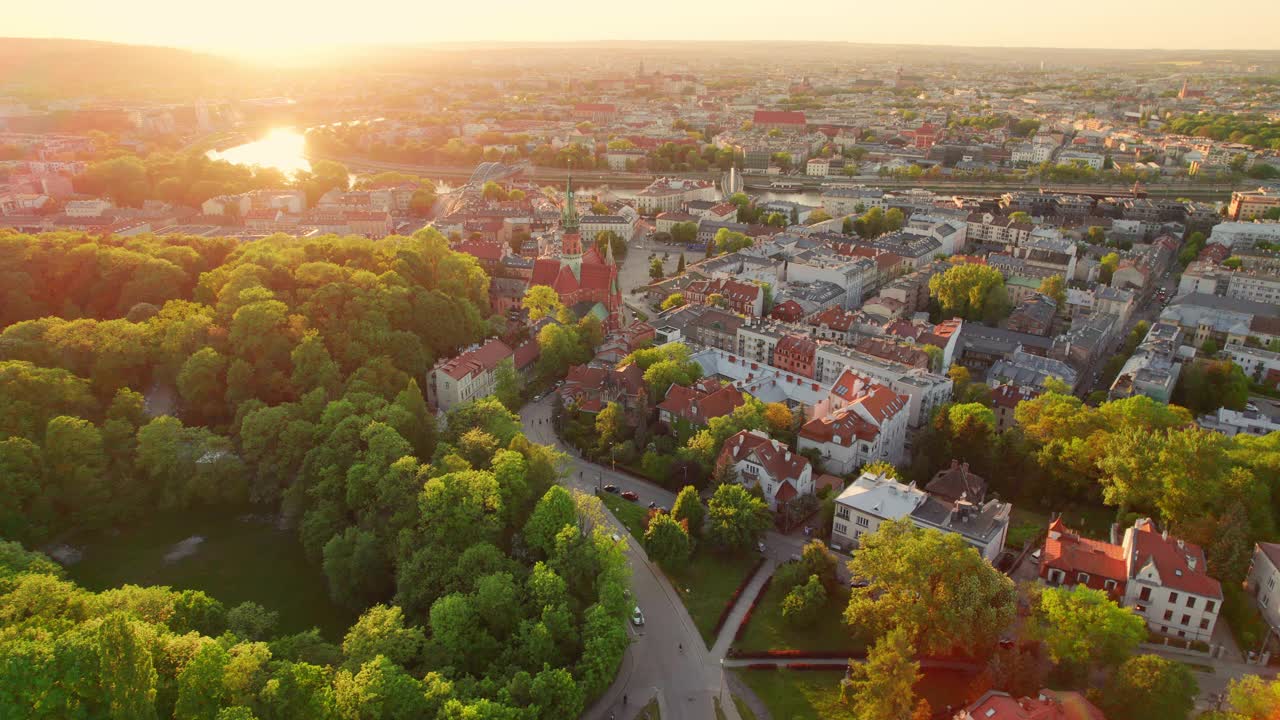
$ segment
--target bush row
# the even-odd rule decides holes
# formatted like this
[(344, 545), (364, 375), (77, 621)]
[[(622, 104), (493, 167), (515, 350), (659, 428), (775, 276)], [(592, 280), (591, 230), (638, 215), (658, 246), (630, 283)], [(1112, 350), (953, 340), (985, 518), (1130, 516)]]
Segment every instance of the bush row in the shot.
[(742, 593), (763, 565), (765, 561), (764, 557), (761, 557), (752, 568), (727, 601), (717, 621), (712, 634), (712, 638), (718, 638), (719, 634)]

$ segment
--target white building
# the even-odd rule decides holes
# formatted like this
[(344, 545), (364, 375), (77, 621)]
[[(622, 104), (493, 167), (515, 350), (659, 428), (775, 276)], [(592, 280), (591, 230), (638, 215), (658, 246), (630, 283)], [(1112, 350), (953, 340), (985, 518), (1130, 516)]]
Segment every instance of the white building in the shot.
[(823, 177), (829, 174), (830, 170), (830, 162), (828, 158), (811, 158), (806, 164), (806, 173), (808, 176)]
[(958, 534), (985, 559), (993, 562), (1003, 549), (1010, 519), (1011, 505), (994, 500), (985, 500), (985, 482), (981, 492), (971, 499), (963, 495), (956, 497), (921, 490), (913, 484), (902, 484), (885, 475), (863, 474), (836, 498), (831, 545), (844, 548), (858, 546), (862, 535), (876, 531), (884, 521), (908, 518), (918, 527)]
[(1218, 409), (1215, 413), (1202, 416), (1196, 421), (1203, 429), (1216, 431), (1231, 437), (1242, 433), (1260, 437), (1280, 430), (1280, 419), (1263, 414), (1256, 406), (1249, 404), (1242, 412), (1223, 407)]
[(514, 351), (499, 339), (491, 339), (481, 346), (474, 346), (455, 357), (438, 363), (431, 371), (428, 386), (428, 399), (441, 411), (446, 411), (457, 405), (493, 394), (496, 384), (496, 368), (503, 359), (514, 358)]
[(664, 177), (656, 180), (636, 195), (637, 206), (641, 213), (652, 214), (679, 210), (686, 202), (697, 200), (716, 200), (720, 193), (713, 182)]
[(94, 199), (92, 200), (72, 200), (67, 202), (64, 207), (65, 214), (69, 217), (100, 217), (107, 211), (114, 207), (110, 201), (102, 199)]
[(718, 460), (718, 464), (730, 464), (736, 472), (738, 482), (748, 489), (759, 486), (770, 509), (776, 511), (780, 505), (800, 496), (814, 494), (815, 488), (811, 465), (805, 457), (791, 451), (789, 447), (771, 438), (763, 432), (743, 430), (726, 440)]
[(882, 460), (896, 465), (903, 462), (909, 397), (895, 392), (890, 388), (846, 370), (832, 388), (829, 398), (816, 409), (814, 418), (805, 424), (798, 433), (798, 450), (815, 449), (821, 454), (826, 471), (835, 474), (848, 474), (868, 463)]
[(1154, 523), (1145, 517), (1126, 530), (1123, 545), (1127, 566), (1128, 578), (1122, 604), (1132, 608), (1144, 618), (1149, 628), (1162, 634), (1202, 642), (1210, 642), (1223, 599), (1220, 582), (1208, 575), (1205, 554), (1198, 546), (1156, 531)]
[(1265, 542), (1256, 544), (1245, 587), (1248, 593), (1253, 596), (1263, 618), (1270, 628), (1270, 634), (1264, 647), (1271, 645), (1280, 638), (1280, 544)]

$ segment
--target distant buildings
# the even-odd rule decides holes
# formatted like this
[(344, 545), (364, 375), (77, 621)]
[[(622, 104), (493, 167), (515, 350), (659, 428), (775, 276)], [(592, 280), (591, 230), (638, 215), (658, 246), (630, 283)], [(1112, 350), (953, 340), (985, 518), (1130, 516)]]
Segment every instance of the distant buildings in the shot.
[(1144, 395), (1163, 403), (1170, 402), (1181, 368), (1179, 349), (1183, 340), (1183, 333), (1177, 326), (1163, 322), (1157, 322), (1150, 327), (1147, 334), (1131, 356), (1126, 361), (1109, 390), (1110, 399), (1121, 399), (1138, 395)]

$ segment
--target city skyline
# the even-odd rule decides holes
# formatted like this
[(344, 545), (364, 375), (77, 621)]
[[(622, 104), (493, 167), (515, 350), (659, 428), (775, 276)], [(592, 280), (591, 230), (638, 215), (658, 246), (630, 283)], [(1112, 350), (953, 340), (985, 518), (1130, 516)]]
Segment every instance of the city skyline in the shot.
[(757, 0), (742, 1), (731, 8), (694, 9), (671, 0), (656, 0), (638, 14), (645, 17), (675, 19), (662, 22), (637, 23), (633, 8), (600, 8), (590, 13), (577, 13), (569, 4), (530, 4), (499, 0), (481, 10), (469, 5), (438, 7), (396, 2), (379, 6), (379, 13), (333, 15), (304, 12), (291, 3), (266, 4), (232, 0), (222, 5), (222, 12), (193, 21), (183, 10), (152, 0), (129, 0), (109, 5), (86, 6), (67, 0), (52, 0), (37, 6), (20, 7), (8, 12), (6, 34), (12, 37), (62, 38), (177, 47), (270, 59), (283, 59), (357, 45), (403, 45), (482, 42), (697, 41), (801, 41), (977, 47), (1107, 49), (1280, 50), (1280, 35), (1257, 31), (1280, 19), (1280, 8), (1265, 0), (1245, 0), (1236, 6), (1236, 16), (1256, 19), (1248, 23), (1186, 23), (1190, 3), (1141, 0), (1123, 5), (1087, 0), (1072, 6), (1080, 18), (1095, 18), (1097, 22), (1063, 22), (1057, 8), (1028, 6), (1003, 0), (984, 4), (982, 11), (941, 0), (922, 0), (915, 4), (911, 18), (929, 18), (927, 23), (906, 22), (899, 8), (888, 6), (859, 7), (847, 26), (824, 31), (819, 17), (840, 18), (849, 8), (828, 0), (813, 3), (806, 18), (794, 23), (780, 22), (775, 8)]

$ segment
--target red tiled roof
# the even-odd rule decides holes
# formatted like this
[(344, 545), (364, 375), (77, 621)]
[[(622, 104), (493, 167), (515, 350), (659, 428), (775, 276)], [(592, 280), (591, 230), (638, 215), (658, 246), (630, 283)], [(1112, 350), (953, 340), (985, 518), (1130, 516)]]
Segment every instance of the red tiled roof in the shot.
[(618, 111), (614, 104), (600, 103), (578, 103), (574, 105), (574, 112), (587, 112), (614, 113)]
[[(1123, 581), (1127, 578), (1124, 551), (1121, 546), (1082, 537), (1067, 528), (1060, 518), (1054, 520), (1049, 527), (1049, 536), (1046, 540), (1043, 556), (1043, 567), (1053, 567), (1067, 572), (1069, 578), (1074, 578), (1077, 572), (1085, 572), (1092, 576)], [(1052, 537), (1055, 533), (1060, 535), (1056, 538)]]
[(1102, 712), (1079, 693), (1074, 691), (1057, 691), (1042, 689), (1035, 698), (1014, 698), (1006, 693), (993, 690), (986, 693), (956, 717), (966, 720), (1107, 720)]
[(790, 451), (788, 447), (762, 434), (747, 430), (743, 430), (726, 440), (720, 454), (719, 461), (736, 463), (750, 458), (757, 464), (763, 466), (766, 472), (775, 480), (798, 479), (809, 462), (805, 457)]
[(710, 419), (727, 415), (737, 407), (745, 403), (742, 392), (731, 385), (721, 385), (713, 379), (707, 378), (691, 387), (673, 385), (668, 389), (665, 399), (657, 406), (661, 410), (665, 410), (696, 425), (706, 425)]
[(473, 241), (461, 243), (456, 246), (455, 250), (471, 255), (479, 259), (483, 260), (500, 261), (503, 255), (503, 249), (501, 244), (495, 242)]
[(514, 351), (514, 364), (517, 370), (525, 368), (534, 362), (540, 356), (540, 349), (536, 340), (530, 339), (517, 346)]
[[(1154, 524), (1149, 518), (1136, 521), (1133, 531), (1133, 556), (1130, 568), (1130, 577), (1136, 576), (1137, 572), (1149, 562), (1154, 562), (1162, 586), (1206, 597), (1222, 598), (1220, 582), (1208, 576), (1205, 555), (1200, 546), (1172, 537), (1166, 537), (1155, 530)], [(1194, 562), (1194, 570), (1188, 560)]]
[(802, 125), (806, 125), (806, 118), (804, 113), (799, 111), (783, 111), (755, 110), (752, 121), (756, 124), (779, 124)]
[(500, 361), (513, 355), (513, 350), (500, 340), (494, 339), (487, 342), (479, 348), (465, 352), (451, 359), (438, 368), (440, 370), (456, 380), (496, 368)]
[(798, 493), (793, 484), (788, 480), (783, 480), (775, 495), (776, 502), (780, 503), (784, 503), (796, 497)]

